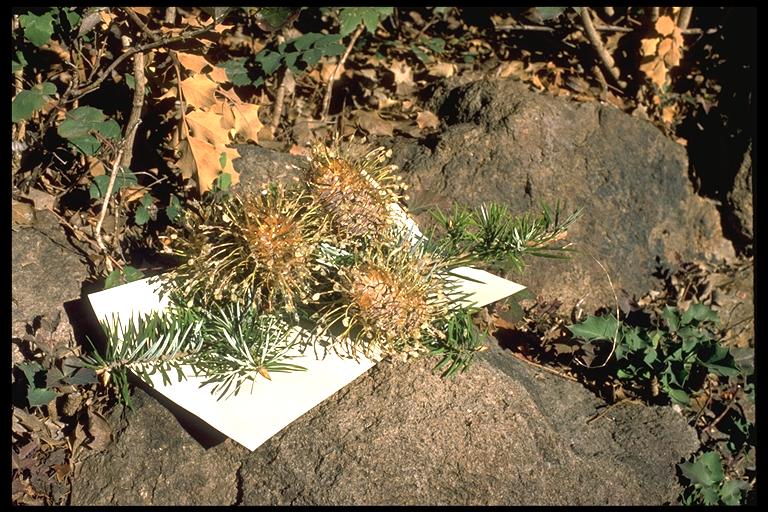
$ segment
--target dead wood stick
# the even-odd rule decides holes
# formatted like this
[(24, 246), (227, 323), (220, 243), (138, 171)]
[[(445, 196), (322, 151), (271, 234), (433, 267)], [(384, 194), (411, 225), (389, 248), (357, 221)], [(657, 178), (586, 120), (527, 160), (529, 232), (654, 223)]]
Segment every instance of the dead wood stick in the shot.
[(328, 83), (325, 96), (324, 96), (321, 120), (324, 121), (327, 117), (330, 105), (332, 90), (336, 75), (344, 64), (352, 50), (357, 39), (361, 34), (365, 28), (364, 24), (360, 24), (353, 34), (351, 39), (344, 53), (340, 59), (333, 73), (330, 77)]
[[(496, 30), (505, 31), (531, 31), (554, 32), (556, 28), (545, 26), (519, 24), (517, 25), (498, 25), (494, 27)], [(594, 27), (597, 32), (610, 32), (629, 33), (633, 32), (636, 28), (625, 27), (614, 25), (610, 25), (594, 24)], [(705, 31), (700, 28), (687, 28), (680, 31), (684, 35), (691, 35), (712, 34), (718, 31), (716, 29), (709, 29)]]
[(678, 18), (677, 25), (679, 29), (683, 30), (687, 29), (690, 22), (692, 13), (693, 7), (689, 6), (690, 7), (682, 7)]
[(620, 80), (620, 75), (613, 58), (606, 50), (601, 40), (599, 35), (595, 29), (588, 7), (582, 7), (580, 12), (583, 24), (587, 34), (588, 38), (595, 49), (604, 66), (613, 78), (619, 87), (623, 89), (626, 85), (626, 82)]
[(164, 22), (168, 24), (172, 24), (175, 22), (176, 14), (176, 7), (168, 7), (165, 11), (164, 18)]
[(127, 136), (125, 144), (125, 150), (121, 162), (121, 166), (125, 168), (129, 168), (132, 160), (133, 152), (133, 148), (136, 131), (135, 129), (141, 120), (141, 113), (144, 103), (146, 80), (144, 69), (145, 61), (143, 53), (137, 53), (134, 58), (134, 93), (133, 97), (132, 108), (126, 128), (126, 132)]
[(285, 94), (286, 86), (286, 81), (291, 72), (289, 68), (285, 68), (280, 77), (280, 83), (275, 98), (275, 103), (274, 101), (272, 116), (269, 127), (273, 137), (279, 125), (284, 105)]
[(652, 7), (650, 13), (650, 21), (655, 23), (658, 19), (660, 15), (660, 7)]

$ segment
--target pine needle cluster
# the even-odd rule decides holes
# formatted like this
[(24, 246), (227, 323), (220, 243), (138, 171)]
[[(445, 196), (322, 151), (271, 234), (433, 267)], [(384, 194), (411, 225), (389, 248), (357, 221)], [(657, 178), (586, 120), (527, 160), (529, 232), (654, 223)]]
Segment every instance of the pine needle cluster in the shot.
[[(486, 267), (523, 268), (523, 258), (528, 255), (552, 256), (568, 248), (563, 241), (578, 212), (561, 221), (559, 207), (554, 215), (545, 206), (540, 216), (513, 217), (504, 206), (493, 204), (474, 209), (455, 208), (450, 214), (435, 212), (440, 229), (426, 238), (416, 237), (403, 225), (405, 188), (393, 165), (387, 163), (392, 153), (384, 148), (371, 149), (337, 140), (329, 146), (313, 146), (306, 178), (291, 189), (274, 183), (258, 194), (213, 194), (184, 212), (181, 228), (170, 234), (170, 251), (179, 257), (179, 265), (162, 279), (164, 293), (168, 293), (174, 306), (168, 315), (153, 315), (121, 330), (119, 325), (104, 326), (109, 334), (106, 354), (89, 360), (92, 366), (125, 388), (128, 369), (145, 376), (152, 371), (168, 372), (192, 365), (221, 396), (237, 391), (246, 383), (269, 377), (269, 372), (302, 370), (289, 359), (312, 345), (352, 358), (390, 356), (406, 359), (430, 354), (441, 358), (437, 366), (447, 376), (464, 370), (483, 347), (483, 337), (471, 322), (474, 309), (462, 302), (454, 281), (449, 278), (452, 269), (470, 263)], [(310, 337), (297, 336), (298, 327), (312, 325)]]

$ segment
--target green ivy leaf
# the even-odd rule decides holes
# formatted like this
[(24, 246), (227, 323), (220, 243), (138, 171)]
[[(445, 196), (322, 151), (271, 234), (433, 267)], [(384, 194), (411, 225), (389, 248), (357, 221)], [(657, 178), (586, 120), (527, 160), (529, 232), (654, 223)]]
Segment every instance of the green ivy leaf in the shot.
[(726, 480), (723, 484), (720, 490), (720, 499), (724, 505), (740, 505), (743, 492), (747, 491), (751, 487), (749, 483), (743, 480)]
[(695, 320), (700, 323), (709, 321), (715, 323), (719, 322), (719, 318), (716, 312), (704, 304), (696, 303), (690, 306), (681, 316), (681, 324), (686, 325)]
[[(95, 177), (89, 189), (91, 199), (99, 199), (104, 197), (106, 193), (111, 176), (105, 175)], [(136, 175), (129, 171), (124, 170), (120, 170), (116, 176), (112, 192), (113, 194), (125, 187), (136, 185), (138, 182)]]
[(31, 89), (21, 91), (14, 99), (12, 103), (12, 122), (18, 122), (30, 118), (34, 112), (42, 108), (50, 99), (50, 97), (56, 93), (56, 89), (55, 85), (49, 82), (45, 82), (35, 86)]
[(285, 24), (290, 17), (294, 9), (287, 7), (262, 7), (258, 13), (262, 20), (267, 23), (272, 30), (275, 30)]
[(113, 270), (107, 277), (105, 281), (105, 289), (111, 288), (134, 281), (138, 280), (144, 277), (143, 273), (139, 270), (129, 265), (126, 265), (123, 270), (117, 269)]
[(436, 53), (440, 54), (444, 52), (446, 43), (444, 39), (440, 38), (433, 38), (424, 42), (425, 46), (426, 46), (432, 51)]
[(599, 340), (603, 339), (608, 340), (612, 339), (616, 334), (618, 326), (618, 322), (614, 316), (611, 315), (607, 316), (590, 316), (581, 323), (567, 326), (573, 335), (586, 341)]
[(739, 376), (741, 373), (732, 355), (727, 347), (719, 344), (713, 344), (701, 352), (698, 356), (699, 362), (706, 367), (711, 372), (721, 376)]
[(697, 484), (706, 488), (717, 484), (723, 481), (724, 477), (723, 469), (720, 456), (717, 452), (711, 451), (705, 453), (700, 456), (693, 462), (686, 462), (679, 465), (682, 473), (693, 485)]
[(96, 374), (94, 370), (90, 368), (80, 368), (74, 373), (70, 376), (68, 376), (64, 379), (67, 384), (78, 386), (87, 385), (92, 384), (97, 382), (97, 378)]
[(34, 387), (35, 385), (35, 377), (37, 373), (43, 370), (42, 366), (38, 362), (34, 361), (19, 363), (17, 366), (24, 374), (27, 381), (28, 385)]
[(30, 407), (47, 405), (52, 400), (56, 398), (57, 396), (56, 392), (48, 389), (42, 388), (33, 388), (28, 388), (27, 397)]
[(218, 66), (224, 68), (228, 78), (231, 83), (236, 86), (244, 86), (250, 84), (251, 82), (246, 65), (246, 57), (239, 57), (219, 63)]
[(270, 75), (280, 67), (283, 57), (280, 53), (264, 49), (253, 58), (260, 66), (265, 75)]
[(33, 44), (38, 47), (41, 47), (50, 41), (53, 31), (53, 25), (54, 9), (38, 16), (32, 13), (24, 14), (19, 17), (20, 24), (24, 31), (25, 37)]
[(87, 155), (94, 155), (100, 147), (100, 142), (89, 132), (97, 131), (107, 138), (115, 139), (121, 137), (120, 126), (113, 119), (107, 119), (101, 110), (90, 106), (83, 106), (70, 111), (57, 130), (60, 136), (69, 140), (74, 146)]
[(70, 8), (64, 8), (64, 13), (68, 23), (71, 29), (73, 29), (77, 26), (81, 19), (81, 16), (76, 12)]
[(127, 264), (123, 271), (123, 276), (126, 283), (136, 281), (142, 279), (144, 276), (143, 272)]
[(169, 200), (169, 204), (165, 209), (167, 217), (173, 222), (177, 220), (181, 213), (181, 203), (179, 199), (175, 195), (171, 194)]
[(674, 388), (667, 388), (666, 391), (668, 395), (674, 402), (679, 404), (685, 406), (689, 405), (690, 401), (689, 394), (683, 390)]
[(431, 60), (431, 58), (429, 55), (419, 48), (414, 45), (410, 47), (412, 51), (424, 64), (428, 64)]
[(347, 35), (354, 31), (361, 22), (363, 23), (368, 32), (373, 34), (381, 18), (391, 15), (393, 11), (393, 7), (385, 7), (381, 8), (373, 7), (347, 7), (341, 9), (339, 13), (340, 29), (339, 33), (342, 37)]
[(533, 7), (536, 13), (542, 20), (546, 21), (558, 18), (568, 7)]
[(311, 47), (317, 40), (322, 38), (324, 34), (310, 32), (299, 37), (291, 41), (290, 43), (293, 44), (294, 48), (299, 51), (305, 50)]
[(148, 209), (145, 205), (141, 204), (137, 207), (134, 218), (136, 225), (142, 226), (146, 224), (150, 219), (150, 214)]
[(23, 69), (28, 63), (25, 58), (25, 57), (21, 51), (16, 51), (16, 59), (12, 61), (12, 73), (15, 73)]
[(667, 326), (671, 332), (676, 333), (680, 325), (680, 321), (677, 312), (676, 308), (667, 305), (661, 315)]

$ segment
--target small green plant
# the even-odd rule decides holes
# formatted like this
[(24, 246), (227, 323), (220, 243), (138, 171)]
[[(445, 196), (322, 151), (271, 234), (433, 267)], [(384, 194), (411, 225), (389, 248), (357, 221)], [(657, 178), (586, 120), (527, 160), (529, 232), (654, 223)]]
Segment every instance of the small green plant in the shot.
[(750, 486), (747, 481), (727, 478), (725, 474), (721, 458), (717, 452), (708, 451), (690, 461), (678, 465), (683, 476), (689, 483), (682, 495), (681, 500), (683, 505), (740, 505)]
[(505, 205), (491, 203), (472, 209), (456, 206), (449, 215), (437, 209), (433, 215), (440, 229), (438, 233), (444, 240), (447, 250), (454, 255), (467, 254), (477, 263), (493, 268), (504, 270), (513, 269), (521, 273), (524, 268), (524, 256), (529, 255), (544, 257), (564, 257), (564, 251), (569, 251), (568, 244), (561, 243), (567, 235), (567, 230), (582, 213), (579, 209), (562, 220), (559, 203), (553, 213), (547, 205), (542, 205), (541, 213), (537, 216), (527, 214), (520, 216), (513, 216)]
[(580, 323), (568, 326), (573, 335), (589, 343), (604, 341), (615, 341), (615, 369), (618, 379), (649, 391), (654, 396), (660, 392), (674, 402), (683, 405), (688, 405), (692, 393), (700, 389), (707, 374), (712, 373), (719, 376), (736, 376), (741, 373), (728, 349), (716, 341), (716, 328), (719, 322), (717, 314), (704, 304), (694, 304), (681, 314), (675, 307), (667, 306), (661, 316), (661, 325), (653, 329), (625, 325), (613, 316), (590, 316)]

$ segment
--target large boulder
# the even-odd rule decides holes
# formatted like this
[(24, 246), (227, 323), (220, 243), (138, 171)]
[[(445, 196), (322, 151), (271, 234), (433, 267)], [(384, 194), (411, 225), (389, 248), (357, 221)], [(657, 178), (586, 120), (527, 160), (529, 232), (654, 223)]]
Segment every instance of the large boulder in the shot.
[[(639, 296), (654, 286), (655, 267), (698, 258), (729, 259), (734, 257), (733, 244), (722, 236), (720, 216), (714, 203), (696, 195), (688, 177), (688, 163), (685, 148), (670, 140), (649, 123), (626, 115), (614, 107), (591, 103), (579, 103), (532, 92), (523, 83), (504, 79), (479, 81), (438, 90), (430, 102), (447, 127), (435, 137), (418, 143), (403, 138), (393, 142), (394, 158), (409, 183), (412, 207), (434, 206), (449, 208), (454, 202), (474, 207), (491, 200), (505, 204), (516, 214), (536, 210), (541, 202), (566, 204), (567, 211), (583, 207), (583, 215), (568, 233), (579, 253), (569, 260), (531, 259), (523, 276), (513, 276), (549, 301), (558, 298), (569, 308), (581, 300), (586, 311), (615, 304), (607, 276), (595, 259), (604, 265), (615, 287)], [(430, 222), (427, 214), (417, 216), (421, 225)]]
[(12, 294), (11, 313), (12, 335), (12, 360), (14, 364), (23, 361), (25, 356), (19, 349), (35, 349), (22, 340), (26, 334), (32, 334), (39, 325), (41, 319), (45, 318), (53, 330), (46, 338), (47, 345), (73, 344), (73, 333), (63, 304), (80, 298), (82, 285), (88, 275), (84, 257), (67, 239), (53, 214), (47, 211), (37, 212), (34, 223), (27, 227), (18, 227), (12, 233), (11, 253), (12, 257)]
[(429, 370), (435, 361), (383, 362), (297, 420), (252, 453), (228, 440), (204, 451), (169, 412), (140, 392), (136, 411), (127, 413), (127, 424), (114, 446), (105, 453), (92, 456), (83, 463), (73, 487), (72, 505), (186, 504), (311, 505), (382, 504), (658, 504), (674, 502), (679, 492), (674, 465), (699, 447), (696, 433), (674, 409), (624, 404), (599, 419), (586, 423), (604, 403), (579, 384), (541, 371), (518, 361), (495, 346), (477, 365), (455, 379), (443, 380)]

